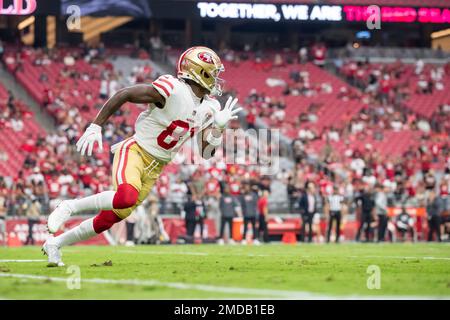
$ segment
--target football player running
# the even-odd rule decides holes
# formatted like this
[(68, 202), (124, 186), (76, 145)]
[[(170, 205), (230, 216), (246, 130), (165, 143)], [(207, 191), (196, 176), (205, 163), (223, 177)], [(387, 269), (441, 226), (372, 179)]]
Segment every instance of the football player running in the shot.
[(218, 101), (210, 96), (221, 95), (221, 80), (218, 75), (225, 70), (220, 59), (214, 51), (205, 47), (191, 47), (180, 56), (177, 66), (177, 77), (162, 75), (151, 84), (139, 84), (122, 89), (109, 98), (77, 143), (77, 150), (83, 155), (91, 156), (95, 143), (102, 151), (102, 127), (113, 114), (126, 102), (145, 104), (149, 104), (149, 108), (141, 113), (135, 122), (135, 135), (111, 147), (114, 156), (112, 172), (113, 191), (107, 191), (79, 199), (62, 201), (48, 217), (47, 227), (50, 233), (55, 234), (72, 215), (85, 211), (99, 210), (98, 215), (82, 222), (77, 226), (55, 237), (51, 237), (43, 244), (43, 252), (48, 255), (48, 266), (64, 266), (61, 257), (60, 248), (95, 236), (109, 229), (116, 223), (126, 218), (148, 195), (165, 165), (170, 161), (186, 140), (196, 133), (202, 157), (208, 159), (214, 155), (214, 150), (222, 143), (222, 134), (229, 121), (236, 118), (241, 109), (236, 107), (237, 100), (230, 97), (222, 110)]

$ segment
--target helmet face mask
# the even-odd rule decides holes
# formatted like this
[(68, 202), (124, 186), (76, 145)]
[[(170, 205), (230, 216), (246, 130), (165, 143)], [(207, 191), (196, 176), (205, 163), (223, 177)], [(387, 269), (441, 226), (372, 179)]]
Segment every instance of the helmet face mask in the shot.
[(222, 64), (221, 67), (217, 69), (213, 70), (209, 76), (212, 76), (214, 80), (214, 87), (212, 88), (210, 92), (212, 95), (216, 95), (221, 96), (222, 94), (222, 89), (225, 82), (225, 80), (219, 77), (220, 73), (225, 71), (225, 70)]
[(192, 47), (185, 51), (180, 57), (177, 67), (177, 75), (179, 78), (190, 79), (205, 89), (212, 95), (222, 95), (222, 88), (224, 81), (219, 76), (220, 73), (224, 71), (224, 67), (216, 53), (212, 50), (206, 47)]

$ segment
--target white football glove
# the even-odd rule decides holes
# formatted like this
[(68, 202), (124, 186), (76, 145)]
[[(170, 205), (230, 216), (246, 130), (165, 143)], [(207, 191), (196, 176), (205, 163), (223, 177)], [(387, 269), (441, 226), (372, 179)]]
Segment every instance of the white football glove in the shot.
[(210, 109), (212, 110), (214, 119), (214, 123), (215, 127), (221, 130), (225, 128), (228, 122), (233, 119), (237, 119), (238, 118), (237, 114), (243, 109), (241, 107), (237, 108), (235, 108), (238, 99), (236, 98), (229, 97), (227, 101), (223, 110), (217, 111), (214, 107), (210, 105)]
[(77, 152), (81, 152), (81, 156), (85, 154), (87, 149), (87, 155), (91, 157), (95, 141), (99, 147), (99, 151), (103, 152), (101, 126), (91, 123), (82, 136), (81, 136), (76, 145), (77, 149)]

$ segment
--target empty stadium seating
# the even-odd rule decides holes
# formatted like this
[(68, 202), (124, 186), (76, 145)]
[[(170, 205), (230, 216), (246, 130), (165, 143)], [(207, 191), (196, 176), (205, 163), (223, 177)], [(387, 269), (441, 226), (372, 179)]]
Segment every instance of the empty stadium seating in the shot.
[[(286, 104), (286, 120), (280, 128), (285, 135), (291, 138), (297, 138), (299, 128), (294, 126), (295, 121), (301, 113), (306, 111), (308, 107), (311, 103), (322, 105), (318, 113), (319, 120), (314, 125), (318, 130), (331, 125), (337, 125), (342, 124), (343, 116), (350, 117), (355, 114), (364, 106), (361, 102), (356, 100), (344, 102), (340, 99), (337, 96), (341, 87), (350, 87), (344, 81), (333, 75), (310, 63), (304, 65), (294, 64), (279, 68), (274, 69), (270, 68), (266, 71), (261, 69), (251, 60), (241, 62), (237, 65), (230, 63), (225, 64), (226, 71), (227, 87), (235, 88), (242, 103), (253, 88), (259, 92), (264, 93), (270, 97), (283, 97)], [(302, 96), (282, 96), (283, 89), (281, 86), (273, 87), (269, 87), (266, 83), (267, 77), (281, 79), (289, 83), (289, 75), (291, 71), (308, 72), (311, 85), (319, 85), (323, 83), (329, 83), (333, 89), (333, 93), (319, 93), (318, 95), (310, 97)], [(270, 120), (266, 118), (266, 123), (271, 124)]]
[[(450, 99), (446, 89), (450, 88), (450, 76), (445, 74), (441, 82), (444, 88), (443, 90), (434, 89), (432, 94), (420, 94), (417, 92), (418, 82), (421, 76), (427, 81), (430, 77), (431, 69), (439, 67), (446, 68), (442, 65), (424, 64), (423, 70), (420, 74), (416, 74), (415, 71), (416, 66), (413, 64), (405, 64), (398, 62), (385, 64), (377, 63), (365, 63), (357, 67), (358, 72), (362, 72), (360, 78), (364, 85), (367, 85), (368, 79), (371, 72), (378, 71), (382, 73), (390, 73), (396, 70), (401, 70), (401, 76), (397, 79), (391, 77), (390, 81), (393, 86), (406, 86), (410, 94), (405, 100), (405, 105), (418, 114), (428, 118), (437, 110), (439, 106), (446, 103), (450, 103)], [(349, 61), (341, 68), (340, 72), (344, 75), (348, 76), (350, 71), (348, 66), (354, 62)]]

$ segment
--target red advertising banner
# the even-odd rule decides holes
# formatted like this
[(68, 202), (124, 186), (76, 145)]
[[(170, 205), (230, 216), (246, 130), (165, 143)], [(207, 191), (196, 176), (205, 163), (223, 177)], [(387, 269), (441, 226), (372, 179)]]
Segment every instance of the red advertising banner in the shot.
[[(178, 237), (186, 235), (185, 223), (184, 219), (178, 218), (162, 218), (164, 225), (165, 230), (169, 236), (172, 243), (175, 243)], [(204, 219), (204, 231), (203, 237), (210, 239), (216, 238), (217, 232), (215, 224), (213, 219)], [(198, 225), (194, 234), (195, 238), (201, 238)]]
[[(9, 245), (25, 245), (29, 231), (28, 219), (22, 218), (18, 219), (10, 219), (6, 220), (6, 228), (8, 241)], [(163, 218), (164, 227), (172, 243), (176, 243), (177, 238), (186, 234), (185, 224), (184, 219), (178, 218)], [(45, 220), (41, 220), (33, 225), (33, 237), (35, 245), (42, 245), (50, 235), (47, 230)], [(218, 233), (213, 219), (205, 219), (204, 228), (204, 238), (215, 238)], [(76, 245), (106, 245), (110, 244), (107, 238), (103, 233), (93, 238), (79, 243)], [(68, 230), (76, 226), (83, 221), (87, 217), (75, 217), (66, 222), (64, 229)], [(123, 234), (119, 235), (115, 234), (115, 238), (125, 240), (125, 228), (115, 228), (113, 232), (118, 231)], [(200, 238), (199, 227), (196, 228), (195, 235), (196, 238)], [(3, 236), (0, 232), (0, 245), (4, 242)], [(63, 232), (61, 231), (56, 234), (58, 235)]]
[[(6, 229), (8, 241), (9, 245), (25, 245), (29, 233), (29, 229), (28, 220), (24, 218), (20, 218), (18, 219), (10, 219), (6, 220)], [(42, 245), (50, 235), (47, 230), (45, 220), (41, 220), (33, 225), (33, 236), (34, 244), (38, 245)], [(93, 238), (79, 243), (81, 245), (105, 245), (109, 244), (107, 240), (104, 235), (99, 235)], [(65, 226), (67, 230), (72, 228), (80, 223), (85, 219), (77, 217), (78, 218), (73, 218), (68, 221)], [(3, 236), (0, 232), (0, 243), (4, 242)], [(61, 232), (56, 233), (60, 234)]]
[[(426, 212), (425, 208), (421, 207), (417, 208), (413, 207), (409, 208), (406, 208), (407, 213), (412, 216), (415, 217), (426, 217)], [(394, 217), (398, 215), (402, 212), (402, 208), (400, 207), (391, 207), (389, 208), (388, 209), (388, 216), (390, 217)]]

